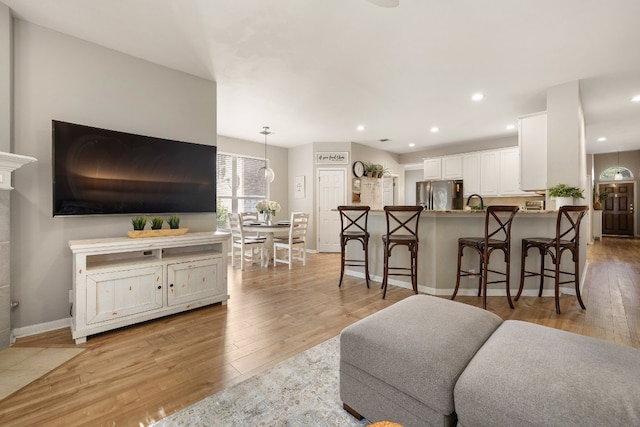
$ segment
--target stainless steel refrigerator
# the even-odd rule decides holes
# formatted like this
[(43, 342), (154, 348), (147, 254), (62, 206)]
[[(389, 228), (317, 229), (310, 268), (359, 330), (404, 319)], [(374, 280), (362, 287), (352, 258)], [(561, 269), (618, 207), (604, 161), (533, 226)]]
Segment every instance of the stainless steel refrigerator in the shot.
[(463, 209), (463, 180), (443, 180), (441, 181), (422, 181), (416, 183), (416, 203), (422, 206), (427, 210), (450, 210)]

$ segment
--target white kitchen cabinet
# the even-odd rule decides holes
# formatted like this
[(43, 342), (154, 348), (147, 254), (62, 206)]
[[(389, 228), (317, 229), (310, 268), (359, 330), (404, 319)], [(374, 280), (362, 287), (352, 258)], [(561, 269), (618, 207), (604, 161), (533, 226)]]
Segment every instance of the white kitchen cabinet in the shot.
[(499, 189), (500, 196), (529, 196), (536, 195), (535, 193), (523, 191), (520, 184), (520, 167), (521, 163), (520, 158), (520, 152), (519, 147), (514, 147), (500, 150), (500, 166)]
[(544, 190), (548, 187), (546, 182), (547, 172), (547, 117), (546, 112), (542, 112), (519, 118), (519, 135), (520, 161), (520, 187), (522, 191), (531, 191)]
[(113, 238), (69, 241), (69, 245), (73, 254), (72, 320), (71, 324), (72, 336), (78, 344), (85, 342), (87, 336), (218, 302), (227, 303), (227, 258), (229, 234), (214, 232), (186, 233), (181, 236), (138, 238)]
[(424, 180), (438, 180), (442, 178), (442, 162), (440, 156), (436, 158), (430, 158), (424, 160)]
[(457, 154), (455, 155), (450, 155), (442, 157), (441, 161), (442, 175), (442, 179), (460, 179), (463, 177), (462, 168), (462, 154)]
[(480, 179), (480, 152), (471, 152), (462, 154), (462, 166), (463, 188), (463, 195), (467, 197), (472, 194), (481, 194)]
[(480, 194), (483, 196), (499, 196), (499, 184), (500, 162), (500, 152), (497, 150), (491, 150), (489, 151), (484, 151), (480, 152)]

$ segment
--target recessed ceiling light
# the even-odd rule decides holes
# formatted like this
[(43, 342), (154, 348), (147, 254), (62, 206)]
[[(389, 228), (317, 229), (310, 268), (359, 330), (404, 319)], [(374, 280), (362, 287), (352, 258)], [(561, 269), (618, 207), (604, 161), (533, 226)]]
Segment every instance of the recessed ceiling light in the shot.
[(430, 131), (433, 133), (435, 133), (439, 132), (440, 129), (436, 126), (432, 126), (434, 127), (431, 127)]
[(506, 130), (513, 130), (515, 129), (515, 125), (514, 124), (510, 124), (506, 126)]
[(365, 126), (364, 125), (360, 125), (355, 128), (359, 131), (363, 131), (365, 130)]
[(597, 138), (598, 143), (599, 142), (603, 142), (607, 141), (607, 138), (605, 137), (601, 137)]
[(409, 147), (415, 147), (415, 143), (409, 143)]
[(473, 94), (471, 99), (474, 101), (481, 101), (484, 97), (485, 96), (481, 93), (477, 93)]
[(636, 95), (630, 100), (633, 102), (640, 102), (640, 94)]

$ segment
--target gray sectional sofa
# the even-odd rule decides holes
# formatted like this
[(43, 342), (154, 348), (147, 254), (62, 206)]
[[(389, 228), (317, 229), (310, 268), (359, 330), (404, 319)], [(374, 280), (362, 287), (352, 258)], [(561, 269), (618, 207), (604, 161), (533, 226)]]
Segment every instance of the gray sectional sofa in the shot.
[(415, 295), (355, 323), (342, 331), (340, 339), (340, 393), (345, 409), (358, 418), (363, 417), (373, 422), (387, 420), (407, 426), (493, 426), (640, 426), (640, 350), (534, 324), (520, 321), (505, 321), (490, 312), (464, 304), (426, 295)]

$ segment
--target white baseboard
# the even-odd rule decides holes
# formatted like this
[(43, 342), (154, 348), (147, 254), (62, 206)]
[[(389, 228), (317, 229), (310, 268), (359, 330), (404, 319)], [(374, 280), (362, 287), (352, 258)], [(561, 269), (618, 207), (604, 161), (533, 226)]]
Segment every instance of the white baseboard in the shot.
[(59, 320), (13, 329), (12, 332), (12, 342), (17, 338), (25, 337), (51, 331), (65, 328), (69, 328), (71, 325), (71, 318), (60, 319)]

